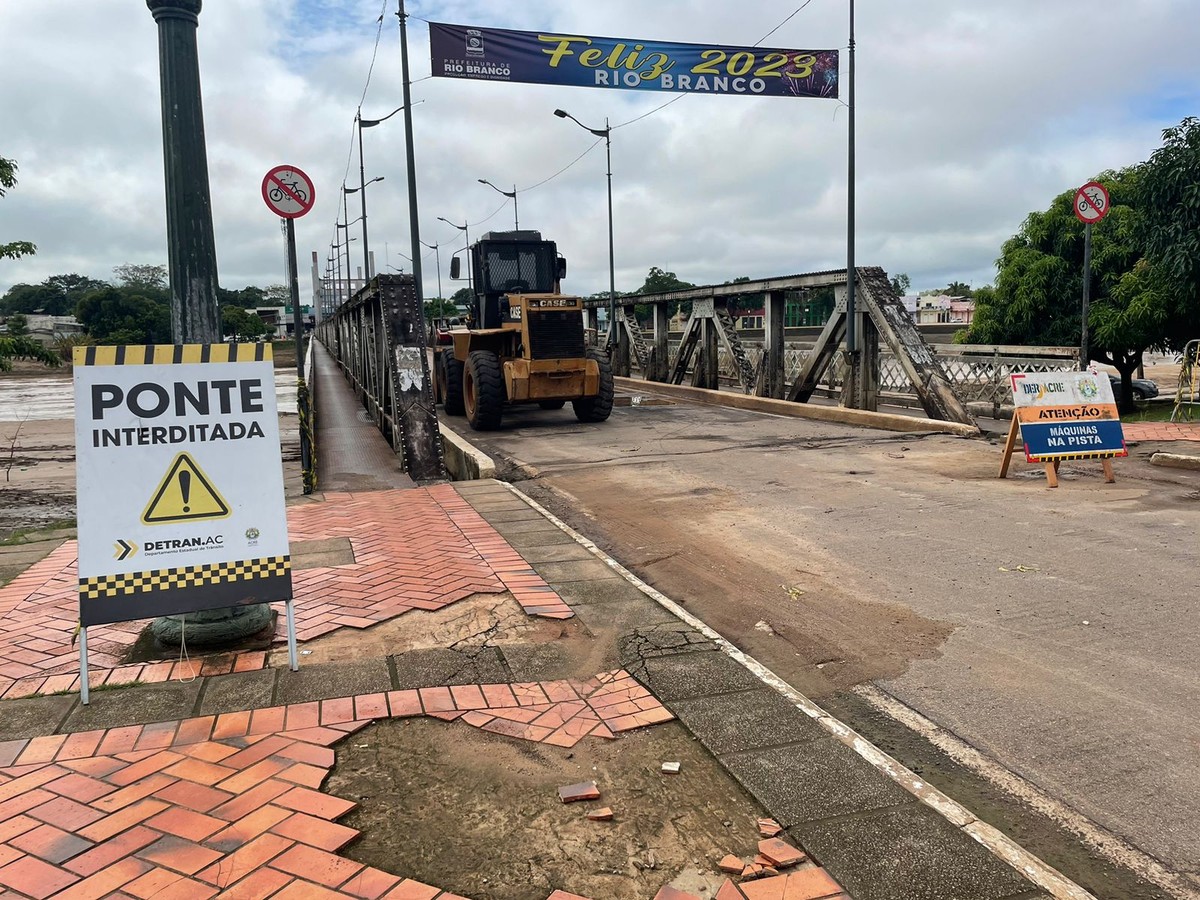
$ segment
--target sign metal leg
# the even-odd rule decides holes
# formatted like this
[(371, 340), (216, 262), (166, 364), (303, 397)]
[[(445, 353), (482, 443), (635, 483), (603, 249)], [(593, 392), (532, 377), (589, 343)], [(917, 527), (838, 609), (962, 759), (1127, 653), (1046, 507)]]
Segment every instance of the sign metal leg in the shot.
[(293, 600), (290, 597), (286, 602), (286, 621), (289, 661), (290, 670), (294, 672), (298, 670), (298, 657), (296, 639), (294, 608)]
[(90, 700), (88, 663), (87, 648), (87, 626), (81, 626), (80, 635), (80, 695), (82, 705), (88, 705)]

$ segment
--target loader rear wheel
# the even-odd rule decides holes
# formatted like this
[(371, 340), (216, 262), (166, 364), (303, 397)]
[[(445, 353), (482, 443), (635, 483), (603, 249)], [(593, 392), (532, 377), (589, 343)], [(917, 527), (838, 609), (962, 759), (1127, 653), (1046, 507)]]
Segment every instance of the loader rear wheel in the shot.
[(546, 410), (557, 410), (562, 409), (565, 405), (566, 400), (541, 400), (538, 404), (541, 409)]
[(609, 357), (606, 352), (590, 348), (587, 352), (587, 357), (596, 360), (599, 368), (599, 391), (597, 395), (572, 401), (573, 409), (578, 420), (587, 423), (597, 423), (605, 421), (609, 418), (613, 406), (614, 394), (614, 381)]
[(442, 400), (445, 412), (450, 415), (464, 415), (464, 406), (463, 391), (464, 383), (463, 364), (455, 358), (452, 349), (442, 350), (438, 373), (438, 390), (439, 396)]
[(499, 359), (496, 353), (489, 351), (473, 351), (468, 355), (463, 381), (463, 398), (467, 419), (472, 428), (479, 431), (492, 430), (500, 426), (505, 398), (503, 380)]

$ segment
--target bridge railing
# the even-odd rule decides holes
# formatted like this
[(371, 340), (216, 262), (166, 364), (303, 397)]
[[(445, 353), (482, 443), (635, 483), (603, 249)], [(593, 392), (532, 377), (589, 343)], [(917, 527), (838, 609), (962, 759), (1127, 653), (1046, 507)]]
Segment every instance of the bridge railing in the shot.
[(317, 338), (333, 356), (371, 418), (400, 458), (401, 469), (418, 482), (447, 478), (443, 449), (436, 413), (426, 343), (426, 322), (412, 275), (377, 275), (317, 326)]
[[(1078, 347), (1038, 347), (1007, 345), (934, 344), (930, 346), (960, 398), (965, 402), (990, 404), (997, 415), (1002, 405), (1011, 403), (1011, 374), (1034, 373), (1078, 370)], [(879, 387), (882, 395), (890, 402), (908, 406), (920, 406), (909, 377), (903, 367), (887, 347), (881, 345)], [(812, 340), (786, 341), (784, 356), (784, 376), (787, 383), (794, 382), (813, 349)], [(830, 367), (815, 393), (820, 396), (838, 397), (842, 388), (841, 374), (837, 367)], [(719, 375), (723, 383), (736, 384), (738, 380), (734, 360), (724, 348), (718, 348)], [(747, 355), (757, 372), (763, 371), (765, 350), (762, 341), (744, 340)], [(668, 340), (670, 366), (674, 366), (678, 356), (681, 336), (674, 334)], [(630, 365), (637, 372), (638, 368), (635, 358)]]

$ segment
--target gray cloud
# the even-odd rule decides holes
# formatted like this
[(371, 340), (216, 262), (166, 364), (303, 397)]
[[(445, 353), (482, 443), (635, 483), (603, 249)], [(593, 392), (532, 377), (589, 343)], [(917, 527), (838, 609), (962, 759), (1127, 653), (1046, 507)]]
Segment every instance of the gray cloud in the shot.
[[(1102, 10), (1084, 0), (904, 3), (858, 0), (858, 261), (910, 273), (919, 289), (955, 280), (990, 282), (1000, 245), (1031, 211), (1097, 172), (1142, 161), (1159, 143), (1160, 131), (1192, 111), (1200, 61), (1188, 43), (1200, 27), (1200, 6), (1186, 0), (1131, 0)], [(144, 4), (122, 0), (9, 2), (0, 14), (0, 154), (19, 160), (21, 184), (0, 203), (0, 240), (29, 239), (39, 244), (38, 256), (0, 263), (0, 288), (70, 270), (105, 278), (120, 263), (166, 261), (156, 27)], [(668, 108), (613, 133), (618, 288), (634, 289), (655, 264), (697, 283), (844, 266), (847, 113), (837, 102), (687, 96)], [(352, 125), (372, 53), (381, 3), (334, 0), (209, 0), (198, 31), (220, 279), (229, 288), (284, 280), (280, 228), (260, 199), (261, 176), (276, 163), (298, 164), (318, 183), (317, 208), (297, 224), (304, 296), (309, 252), (327, 256), (342, 179), (359, 180)], [(476, 179), (526, 189), (585, 152), (595, 138), (550, 114), (559, 105), (593, 127), (628, 122), (675, 95), (426, 79), (413, 85), (422, 239), (451, 248), (462, 237), (436, 217), (472, 222), (472, 235), (511, 225), (511, 209), (500, 197)], [(754, 43), (800, 3), (611, 0), (603, 4), (457, 0), (409, 4), (413, 14), (442, 21), (695, 42)], [(556, 179), (520, 195), (521, 223), (554, 238), (571, 261), (568, 289), (586, 294), (607, 288), (607, 233), (603, 144)], [(368, 189), (370, 236), (377, 262), (410, 268), (402, 119), (398, 116), (364, 135), (367, 175), (386, 178)], [(765, 42), (775, 46), (840, 47), (846, 42), (845, 2), (817, 0)], [(401, 102), (397, 28), (390, 2), (364, 114), (381, 117)], [(429, 75), (427, 31), (413, 18), (410, 49), (416, 80)], [(433, 253), (425, 250), (425, 291), (436, 292)], [(362, 265), (359, 241), (350, 246), (355, 266)]]

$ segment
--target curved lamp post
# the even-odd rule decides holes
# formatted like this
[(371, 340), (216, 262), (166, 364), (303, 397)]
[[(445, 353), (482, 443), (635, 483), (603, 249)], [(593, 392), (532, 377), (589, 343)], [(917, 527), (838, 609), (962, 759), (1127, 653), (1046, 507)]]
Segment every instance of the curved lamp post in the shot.
[(517, 202), (517, 191), (515, 183), (512, 191), (504, 191), (486, 179), (477, 179), (479, 183), (489, 186), (502, 195), (513, 200), (514, 208), (514, 230), (519, 230), (519, 224)]
[(589, 128), (563, 109), (555, 109), (554, 115), (561, 118), (567, 118), (594, 135), (605, 139), (606, 147), (607, 171), (609, 255), (610, 281), (609, 326), (608, 343), (611, 349), (616, 342), (617, 337), (616, 322), (615, 267), (612, 188), (611, 141), (611, 127), (606, 116), (604, 129)]

